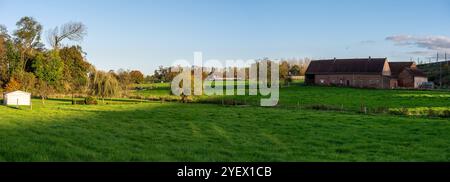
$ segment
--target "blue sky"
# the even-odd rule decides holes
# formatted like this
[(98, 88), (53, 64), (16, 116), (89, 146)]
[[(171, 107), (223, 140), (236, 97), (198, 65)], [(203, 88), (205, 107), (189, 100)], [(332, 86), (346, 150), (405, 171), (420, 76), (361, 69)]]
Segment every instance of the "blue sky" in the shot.
[(193, 51), (202, 51), (205, 59), (256, 59), (266, 57), (274, 59), (300, 57), (320, 58), (373, 57), (387, 57), (391, 60), (399, 61), (408, 60), (412, 57), (424, 59), (435, 53), (450, 50), (450, 1), (442, 0), (380, 0), (376, 1), (346, 0), (339, 1), (333, 0), (296, 1), (280, 0), (165, 0), (158, 1), (121, 0), (38, 0), (34, 1), (18, 0), (0, 0), (0, 24), (6, 25), (11, 33), (15, 28), (15, 23), (21, 16), (32, 16), (42, 23), (46, 30), (70, 21), (81, 21), (88, 26), (88, 35), (81, 44), (85, 51), (90, 62), (100, 69), (139, 69), (150, 75), (158, 65), (170, 65), (177, 59), (193, 60)]

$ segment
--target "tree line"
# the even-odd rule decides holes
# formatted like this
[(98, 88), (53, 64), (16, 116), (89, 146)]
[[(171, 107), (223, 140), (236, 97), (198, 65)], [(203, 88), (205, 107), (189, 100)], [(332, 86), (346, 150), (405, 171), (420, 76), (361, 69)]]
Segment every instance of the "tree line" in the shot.
[[(43, 26), (36, 20), (32, 17), (25, 16), (21, 18), (16, 24), (16, 29), (10, 33), (5, 25), (0, 25), (0, 91), (8, 92), (18, 90), (30, 92), (35, 96), (39, 96), (43, 101), (51, 95), (56, 94), (71, 95), (73, 99), (74, 96), (80, 94), (103, 98), (109, 98), (119, 96), (124, 97), (128, 96), (132, 84), (168, 82), (172, 81), (175, 76), (180, 73), (181, 69), (177, 68), (175, 72), (173, 67), (165, 67), (161, 66), (155, 70), (154, 74), (144, 77), (144, 74), (137, 70), (132, 71), (123, 69), (106, 71), (97, 70), (86, 58), (86, 54), (78, 43), (82, 41), (87, 34), (87, 28), (82, 22), (69, 22), (47, 30), (45, 37), (48, 44), (48, 49), (42, 40), (43, 30)], [(289, 82), (291, 76), (296, 76), (303, 75), (306, 70), (307, 64), (293, 64), (288, 60), (280, 61), (280, 79)], [(202, 73), (205, 79), (211, 73)], [(227, 69), (234, 72), (239, 68)], [(222, 75), (225, 76), (227, 71), (223, 71)], [(63, 44), (68, 42), (72, 43), (71, 45)], [(248, 74), (248, 68), (240, 68), (246, 69)], [(247, 75), (244, 79), (248, 79)]]
[(87, 94), (93, 96), (105, 98), (122, 95), (126, 95), (129, 85), (133, 83), (140, 83), (144, 82), (144, 76), (141, 72), (136, 70), (132, 71), (124, 70), (104, 72), (104, 71), (96, 70), (94, 66), (87, 61), (86, 55), (81, 46), (75, 44), (71, 45), (64, 45), (65, 42), (77, 43), (83, 40), (87, 33), (87, 28), (82, 22), (69, 22), (58, 27), (48, 30), (46, 34), (47, 42), (50, 48), (46, 48), (42, 40), (43, 26), (32, 17), (22, 17), (16, 24), (16, 29), (10, 33), (5, 25), (0, 25), (0, 90), (8, 92), (10, 91), (21, 90), (32, 93), (37, 96), (41, 97), (43, 102), (47, 98), (52, 94), (69, 94), (73, 96), (76, 94)]
[[(279, 69), (280, 81), (285, 84), (292, 81), (292, 77), (299, 76), (304, 76), (307, 68), (309, 66), (310, 60), (307, 58), (303, 59), (284, 59), (279, 61)], [(169, 67), (159, 66), (154, 72), (154, 74), (146, 76), (144, 80), (145, 83), (151, 83), (170, 82), (183, 70), (180, 66), (176, 67)], [(238, 71), (245, 71), (245, 76), (243, 80), (249, 80), (249, 67), (244, 67), (240, 68), (234, 67), (229, 67), (220, 69), (215, 67), (210, 68), (202, 67), (203, 75), (203, 79), (212, 74), (214, 74), (219, 77), (226, 77), (226, 75), (234, 75), (235, 78), (238, 78)], [(258, 65), (263, 61), (271, 62), (273, 61), (267, 58), (256, 60), (253, 66)], [(268, 68), (270, 69), (270, 64), (268, 64)], [(270, 77), (270, 75), (267, 76)]]

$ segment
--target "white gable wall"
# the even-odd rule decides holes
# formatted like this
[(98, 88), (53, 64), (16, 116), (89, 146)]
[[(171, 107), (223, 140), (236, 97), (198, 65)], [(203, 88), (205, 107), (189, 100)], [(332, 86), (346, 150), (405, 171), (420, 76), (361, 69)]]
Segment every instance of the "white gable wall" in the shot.
[(414, 88), (419, 88), (423, 83), (428, 82), (428, 81), (427, 77), (414, 77)]
[(31, 101), (31, 94), (26, 92), (17, 91), (15, 92), (11, 92), (4, 95), (4, 105), (30, 105)]

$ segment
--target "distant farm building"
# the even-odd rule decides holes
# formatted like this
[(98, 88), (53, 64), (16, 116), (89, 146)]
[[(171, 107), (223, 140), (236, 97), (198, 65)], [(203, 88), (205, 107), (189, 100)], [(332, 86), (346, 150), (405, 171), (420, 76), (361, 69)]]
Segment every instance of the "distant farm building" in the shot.
[(413, 62), (390, 62), (389, 65), (390, 65), (391, 71), (392, 79), (396, 80), (398, 84), (398, 87), (411, 88), (417, 88), (421, 87), (424, 83), (428, 82), (427, 75), (417, 68), (417, 65)]
[(311, 62), (305, 74), (305, 82), (308, 84), (345, 86), (352, 87), (375, 88), (395, 88), (399, 87), (410, 88), (419, 88), (424, 83), (428, 81), (426, 75), (416, 67), (415, 63), (411, 62), (388, 62), (387, 58), (372, 58), (357, 59), (342, 59), (316, 60)]
[(304, 80), (304, 76), (290, 76), (290, 79), (295, 80)]
[(213, 81), (240, 81), (244, 80), (243, 78), (239, 77), (223, 77), (215, 75), (212, 75), (214, 76), (210, 79), (208, 80)]
[(31, 93), (20, 91), (14, 91), (12, 92), (4, 93), (3, 98), (4, 99), (3, 102), (4, 105), (30, 105), (31, 103)]

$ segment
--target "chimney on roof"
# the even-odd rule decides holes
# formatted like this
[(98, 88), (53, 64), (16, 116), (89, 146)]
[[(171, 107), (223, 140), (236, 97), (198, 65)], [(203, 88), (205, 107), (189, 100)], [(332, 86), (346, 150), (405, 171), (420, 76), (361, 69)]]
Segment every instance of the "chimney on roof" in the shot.
[(334, 61), (336, 61), (336, 57), (334, 57)]
[(371, 60), (371, 56), (369, 56), (369, 62)]

